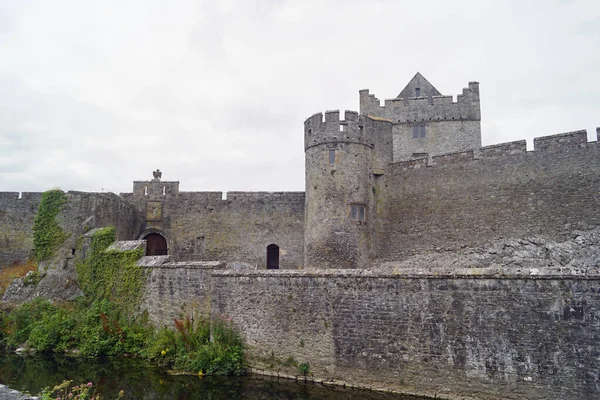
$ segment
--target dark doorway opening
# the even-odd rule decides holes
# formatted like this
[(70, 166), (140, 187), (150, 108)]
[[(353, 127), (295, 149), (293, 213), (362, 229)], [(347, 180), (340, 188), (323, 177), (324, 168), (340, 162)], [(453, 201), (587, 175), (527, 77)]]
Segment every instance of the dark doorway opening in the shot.
[(161, 235), (157, 233), (149, 233), (145, 238), (146, 242), (147, 240), (146, 255), (148, 256), (167, 255), (167, 243), (165, 238)]
[(279, 269), (279, 246), (275, 244), (271, 244), (267, 246), (267, 269)]

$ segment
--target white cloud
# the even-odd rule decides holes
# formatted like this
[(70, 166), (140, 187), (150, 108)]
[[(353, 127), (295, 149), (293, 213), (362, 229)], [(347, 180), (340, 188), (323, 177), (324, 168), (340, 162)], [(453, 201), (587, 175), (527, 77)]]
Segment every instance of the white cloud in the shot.
[(596, 1), (508, 1), (504, 2), (440, 1), (231, 1), (67, 1), (37, 2), (4, 0), (0, 20), (0, 190), (42, 190), (59, 185), (62, 189), (129, 191), (133, 180), (149, 179), (152, 169), (161, 168), (165, 180), (180, 180), (182, 190), (304, 190), (302, 131), (304, 117), (326, 109), (358, 109), (358, 89), (368, 88), (380, 98), (395, 97), (418, 69), (444, 94), (457, 95), (470, 79), (481, 81), (484, 144), (489, 144), (585, 128), (591, 131), (600, 122), (595, 119), (600, 98), (600, 29), (597, 25), (600, 7)]

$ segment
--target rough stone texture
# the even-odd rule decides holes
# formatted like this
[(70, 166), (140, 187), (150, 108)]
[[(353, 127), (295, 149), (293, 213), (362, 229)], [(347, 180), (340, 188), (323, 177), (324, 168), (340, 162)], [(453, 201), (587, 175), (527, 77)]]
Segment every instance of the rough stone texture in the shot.
[[(598, 191), (600, 183), (600, 147), (597, 142), (583, 143), (577, 139), (577, 146), (572, 145), (573, 141), (557, 142), (552, 135), (543, 140), (553, 143), (552, 150), (539, 150), (523, 153), (513, 144), (495, 147), (493, 154), (490, 148), (484, 148), (485, 157), (474, 159), (470, 152), (443, 158), (445, 162), (428, 167), (406, 163), (393, 164), (393, 173), (378, 181), (378, 226), (377, 231), (378, 243), (377, 254), (379, 262), (405, 260), (412, 255), (440, 251), (456, 251), (462, 248), (489, 247), (495, 240), (516, 239), (535, 236), (552, 241), (564, 241), (573, 231), (591, 229), (600, 225), (600, 215)], [(565, 143), (564, 147), (559, 147), (558, 143)], [(566, 137), (558, 134), (558, 139)]]
[(527, 270), (521, 273), (467, 274), (418, 274), (397, 272), (397, 275), (372, 271), (278, 271), (244, 272), (221, 271), (213, 273), (211, 314), (230, 316), (243, 333), (256, 363), (266, 365), (272, 358), (283, 360), (292, 357), (299, 362), (309, 362), (314, 375), (375, 387), (384, 387), (452, 399), (596, 399), (599, 391), (600, 358), (598, 354), (600, 298), (600, 272), (597, 268), (584, 274), (562, 270), (559, 276)]
[(158, 326), (162, 325), (173, 326), (173, 319), (189, 317), (193, 319), (202, 316), (208, 316), (210, 309), (210, 297), (211, 273), (215, 270), (224, 268), (226, 264), (219, 262), (181, 262), (179, 263), (168, 263), (147, 268), (147, 279), (144, 294), (141, 305), (141, 311), (146, 310), (152, 322)]
[(5, 400), (36, 400), (40, 397), (35, 396), (31, 396), (9, 388), (8, 386), (0, 384), (0, 399)]
[[(69, 235), (64, 243), (57, 249), (53, 258), (39, 263), (38, 272), (41, 276), (41, 280), (36, 284), (25, 284), (25, 279), (16, 279), (4, 293), (3, 300), (17, 303), (29, 300), (35, 297), (42, 297), (58, 301), (71, 300), (79, 296), (81, 292), (77, 285), (77, 278), (75, 269), (76, 249), (76, 240), (83, 235), (89, 240), (89, 235), (85, 236), (85, 232), (92, 233), (97, 227), (115, 226), (117, 239), (123, 239), (131, 237), (138, 229), (138, 222), (134, 207), (119, 197), (111, 193), (96, 193), (68, 192), (65, 207), (56, 217), (60, 226)], [(33, 223), (41, 197), (41, 196), (27, 196), (23, 195), (23, 199), (12, 199), (19, 202), (30, 197), (37, 198), (36, 202), (30, 202), (26, 212), (22, 217), (20, 224), (14, 222), (19, 219), (15, 215), (0, 221), (0, 228), (11, 233), (11, 237), (18, 235), (29, 235), (27, 240), (13, 246), (8, 247), (5, 260), (12, 262), (21, 256), (23, 248), (19, 248), (24, 242), (31, 245), (29, 256), (33, 247)], [(5, 201), (2, 206), (8, 208)]]
[(15, 279), (6, 290), (1, 301), (12, 303), (21, 303), (32, 299), (36, 297), (40, 297), (56, 301), (72, 301), (83, 294), (78, 285), (75, 270), (62, 269), (60, 270), (52, 270), (46, 273), (42, 273), (41, 278), (37, 284), (33, 283), (26, 283), (27, 277)]
[(280, 247), (280, 268), (300, 268), (303, 263), (304, 211), (304, 192), (230, 192), (226, 194), (227, 199), (223, 199), (221, 192), (179, 192), (179, 182), (141, 181), (134, 183), (133, 193), (120, 195), (135, 204), (139, 216), (143, 223), (135, 237), (142, 239), (149, 233), (156, 232), (164, 236), (168, 245), (168, 254), (176, 260), (223, 260), (245, 262), (260, 268), (266, 268), (266, 247), (273, 243)]
[(41, 198), (42, 193), (31, 193), (25, 192), (21, 194), (21, 199), (18, 192), (0, 192), (0, 267), (8, 265), (14, 262), (24, 262), (32, 255), (33, 243), (33, 223)]
[(128, 240), (126, 241), (117, 241), (110, 245), (107, 249), (108, 250), (123, 251), (127, 251), (141, 249), (145, 249), (147, 243), (143, 240)]
[(503, 270), (511, 270), (551, 268), (564, 269), (571, 271), (579, 270), (583, 271), (600, 267), (600, 227), (589, 230), (573, 230), (557, 235), (565, 239), (551, 240), (543, 236), (535, 236), (498, 240), (472, 248), (452, 248), (444, 249), (439, 247), (434, 250), (412, 256), (403, 261), (393, 261), (380, 263), (377, 268), (410, 269), (419, 269), (425, 271), (450, 271), (463, 268), (499, 268)]
[[(53, 260), (39, 266), (47, 275), (35, 289), (16, 282), (6, 295), (18, 301), (37, 295), (54, 296), (68, 293), (68, 277), (74, 277), (74, 257), (84, 257), (94, 227), (115, 225), (118, 240), (141, 240), (156, 232), (167, 240), (168, 256), (143, 257), (137, 264), (146, 268), (148, 280), (142, 306), (156, 325), (173, 323), (171, 319), (209, 313), (232, 317), (246, 335), (257, 367), (268, 367), (271, 359), (309, 361), (315, 377), (453, 398), (526, 399), (598, 398), (599, 361), (598, 344), (600, 237), (600, 144), (587, 142), (585, 130), (534, 139), (534, 151), (528, 153), (525, 140), (481, 147), (479, 85), (472, 81), (459, 97), (443, 96), (421, 76), (416, 76), (396, 99), (386, 100), (384, 108), (367, 90), (360, 92), (361, 113), (330, 111), (307, 118), (304, 128), (306, 159), (306, 194), (299, 192), (179, 192), (179, 181), (134, 181), (133, 192), (122, 195), (69, 192), (67, 206), (57, 219), (70, 236)], [(0, 264), (27, 258), (32, 248), (32, 225), (41, 194), (0, 193)], [(264, 272), (267, 245), (278, 244), (282, 271)], [(365, 206), (365, 221), (352, 220), (350, 206)], [(412, 139), (412, 124), (426, 124), (426, 137)], [(72, 255), (77, 237), (88, 230), (80, 254)], [(329, 150), (335, 150), (334, 164), (329, 162)], [(410, 97), (419, 86), (421, 96)], [(308, 271), (289, 271), (303, 267)]]
[[(430, 157), (442, 154), (481, 148), (481, 122), (479, 84), (475, 82), (469, 82), (468, 88), (463, 89), (463, 93), (457, 96), (457, 101), (453, 102), (453, 96), (443, 96), (424, 78), (418, 73), (400, 94), (398, 98), (385, 100), (385, 105), (381, 106), (379, 100), (367, 90), (359, 91), (360, 105), (360, 114), (365, 115), (385, 118), (394, 122), (393, 133), (393, 153), (395, 162), (405, 161), (420, 157), (424, 154)], [(426, 137), (413, 138), (412, 125), (426, 125)], [(422, 90), (420, 97), (415, 97), (415, 89), (420, 85)]]
[[(62, 228), (69, 236), (58, 253), (62, 253), (50, 267), (65, 267), (66, 259), (76, 247), (76, 239), (89, 229), (106, 226), (115, 226), (117, 239), (131, 239), (139, 229), (139, 224), (134, 207), (115, 194), (109, 193), (90, 193), (69, 191), (67, 195), (67, 202), (63, 210), (56, 218)], [(0, 193), (0, 239), (0, 268), (16, 261), (23, 261), (32, 256), (33, 244), (33, 224), (41, 199), (42, 193), (25, 193), (19, 198), (18, 193)]]
[[(316, 114), (305, 121), (306, 187), (306, 211), (305, 250), (305, 267), (310, 268), (317, 266), (327, 267), (362, 268), (369, 266), (374, 256), (374, 232), (376, 216), (373, 200), (374, 196), (373, 185), (374, 173), (391, 162), (390, 148), (385, 146), (390, 144), (392, 123), (359, 116), (356, 112), (346, 111), (344, 120), (340, 120), (339, 111), (327, 111), (323, 120), (323, 114)], [(365, 206), (365, 219), (362, 221), (351, 219), (351, 205)], [(330, 151), (335, 151), (335, 160), (330, 160)]]

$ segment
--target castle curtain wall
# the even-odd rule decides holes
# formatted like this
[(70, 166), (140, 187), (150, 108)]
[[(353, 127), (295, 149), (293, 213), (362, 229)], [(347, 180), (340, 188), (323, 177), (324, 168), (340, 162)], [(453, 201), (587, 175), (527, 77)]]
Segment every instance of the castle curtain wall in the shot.
[(409, 272), (393, 275), (360, 271), (315, 271), (245, 272), (215, 271), (212, 276), (211, 316), (227, 315), (244, 334), (256, 367), (261, 368), (260, 359), (265, 360), (265, 368), (276, 359), (282, 362), (292, 357), (300, 363), (308, 361), (312, 375), (328, 381), (332, 380), (376, 388), (382, 387), (450, 399), (476, 398), (497, 399), (597, 399), (600, 364), (597, 353), (600, 300), (598, 275), (570, 276), (571, 271), (563, 271), (565, 276), (540, 275), (486, 276), (484, 272), (448, 275), (413, 275)]
[[(136, 211), (132, 204), (128, 203), (118, 196), (111, 193), (93, 193), (70, 191), (67, 194), (67, 202), (57, 219), (62, 229), (69, 235), (62, 247), (70, 256), (71, 250), (76, 248), (76, 239), (88, 230), (98, 227), (111, 226), (116, 227), (116, 235), (118, 240), (124, 240), (131, 239), (139, 227)], [(22, 262), (33, 255), (33, 225), (43, 193), (30, 193), (24, 192), (19, 199), (18, 193), (0, 193), (0, 268), (14, 262)]]
[(424, 160), (393, 164), (392, 171), (378, 186), (378, 242), (377, 253), (379, 261), (401, 261), (412, 255), (433, 250), (453, 250), (466, 247), (487, 247), (498, 239), (530, 237), (536, 235), (557, 240), (565, 239), (575, 229), (589, 229), (600, 225), (600, 146), (595, 142), (586, 143), (586, 131), (581, 131), (535, 139), (535, 151), (526, 152), (524, 141), (486, 147), (476, 151), (433, 157), (433, 165)]
[(6, 266), (14, 262), (23, 262), (33, 255), (33, 224), (41, 199), (42, 193), (36, 193), (28, 192), (22, 193), (19, 199), (19, 192), (0, 192), (0, 267)]
[(174, 261), (207, 260), (221, 260), (234, 263), (240, 262), (252, 267), (262, 269), (266, 268), (267, 245), (278, 244), (280, 251), (280, 268), (300, 268), (303, 264), (304, 218), (304, 201), (305, 197), (303, 192), (228, 192), (224, 200), (221, 192), (179, 192), (175, 182), (135, 182), (133, 194), (120, 194), (125, 198), (134, 203), (143, 222), (141, 230), (156, 229), (166, 236), (169, 243), (169, 253)]

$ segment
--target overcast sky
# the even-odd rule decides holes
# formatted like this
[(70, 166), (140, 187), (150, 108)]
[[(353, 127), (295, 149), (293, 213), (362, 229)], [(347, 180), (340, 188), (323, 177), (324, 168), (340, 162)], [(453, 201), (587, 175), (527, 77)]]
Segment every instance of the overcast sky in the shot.
[(161, 168), (164, 180), (179, 180), (181, 191), (304, 190), (303, 121), (311, 114), (330, 109), (358, 109), (358, 90), (367, 88), (380, 99), (395, 97), (418, 70), (444, 95), (457, 95), (471, 81), (479, 81), (482, 101), (482, 132), (484, 145), (587, 128), (589, 139), (595, 139), (595, 127), (600, 125), (600, 1), (512, 0), (508, 1), (294, 0), (164, 1), (152, 0), (52, 1), (0, 0), (0, 191), (42, 191), (55, 187), (67, 190), (130, 192), (134, 180), (150, 180), (154, 169)]

